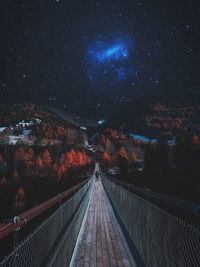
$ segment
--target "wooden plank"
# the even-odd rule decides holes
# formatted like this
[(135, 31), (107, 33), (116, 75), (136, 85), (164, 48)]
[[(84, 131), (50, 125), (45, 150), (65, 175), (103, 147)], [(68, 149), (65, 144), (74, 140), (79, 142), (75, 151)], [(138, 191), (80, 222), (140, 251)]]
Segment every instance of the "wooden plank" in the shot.
[(97, 267), (102, 267), (103, 259), (102, 251), (101, 236), (101, 221), (100, 205), (101, 201), (100, 190), (100, 184), (98, 179), (96, 182), (97, 187), (96, 188), (96, 194), (94, 199), (95, 205), (97, 212), (96, 230), (96, 247), (97, 253), (96, 257), (97, 261)]
[(97, 218), (96, 214), (96, 210), (94, 205), (94, 201), (91, 203), (93, 204), (94, 212), (93, 228), (92, 232), (92, 236), (91, 251), (90, 266), (96, 267), (96, 216)]
[(108, 216), (106, 210), (107, 208), (104, 204), (104, 223), (105, 235), (107, 244), (109, 260), (110, 266), (117, 266), (117, 264), (114, 253), (113, 246), (111, 239), (110, 233), (108, 225), (109, 221), (110, 223), (110, 218)]
[(105, 218), (106, 220), (105, 211), (104, 202), (102, 199), (100, 207), (101, 217), (101, 236), (102, 248), (103, 264), (104, 267), (110, 267), (110, 263), (109, 259), (108, 248), (106, 236), (105, 227)]
[(91, 248), (91, 244), (90, 243), (86, 243), (85, 248), (84, 262), (83, 265), (85, 267), (89, 267), (90, 265), (90, 258)]
[[(107, 208), (112, 222), (113, 224), (113, 229), (115, 233), (115, 238), (116, 236), (118, 246), (121, 253), (123, 264), (123, 266), (130, 267), (135, 267), (136, 265), (134, 260), (133, 259), (132, 254), (131, 254), (126, 241), (124, 237), (120, 227), (117, 221), (112, 208), (111, 206)], [(106, 195), (105, 198), (108, 198)], [(120, 265), (122, 264), (121, 262)]]
[(109, 218), (108, 228), (110, 233), (113, 249), (115, 258), (117, 262), (117, 265), (120, 266), (124, 266), (123, 259), (121, 252), (119, 248), (119, 245), (117, 241), (116, 235), (114, 229), (114, 225), (115, 227), (114, 223), (116, 222), (113, 222), (108, 210), (108, 204), (110, 205), (106, 199), (104, 195), (105, 200), (107, 203), (107, 207), (106, 211), (107, 215), (107, 218)]
[(76, 265), (78, 267), (82, 267), (84, 263), (85, 248), (85, 244), (81, 244), (79, 247), (79, 249)]

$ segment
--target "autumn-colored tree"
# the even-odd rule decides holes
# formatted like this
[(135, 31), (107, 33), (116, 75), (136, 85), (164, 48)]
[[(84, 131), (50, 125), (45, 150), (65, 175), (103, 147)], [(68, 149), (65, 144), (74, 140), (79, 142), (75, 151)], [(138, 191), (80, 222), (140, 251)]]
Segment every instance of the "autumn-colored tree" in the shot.
[(78, 166), (77, 163), (78, 165), (78, 161), (77, 154), (73, 148), (70, 153), (71, 153), (73, 161), (72, 162), (72, 167), (74, 167)]
[(50, 153), (47, 148), (46, 150), (45, 148), (45, 150), (42, 155), (42, 160), (45, 167), (50, 167), (52, 162), (52, 158)]
[(80, 167), (81, 165), (81, 161), (82, 153), (79, 151), (76, 152), (75, 162), (75, 166)]
[(121, 147), (118, 153), (119, 157), (128, 161), (128, 157), (125, 149), (123, 148), (125, 147)]
[(66, 170), (66, 166), (62, 163), (58, 165), (57, 172), (58, 177), (60, 178), (65, 174), (67, 169)]
[(109, 165), (111, 162), (111, 155), (107, 152), (105, 151), (103, 154), (102, 158), (104, 165)]
[(85, 151), (75, 151), (73, 148), (72, 150), (68, 152), (65, 154), (64, 163), (65, 167), (70, 168), (75, 168), (83, 166), (86, 166), (90, 162), (88, 157)]
[(88, 156), (85, 151), (82, 151), (81, 156), (81, 162), (80, 162), (82, 166), (87, 165), (90, 163), (90, 160)]
[(85, 152), (77, 151), (76, 154), (75, 162), (75, 166), (79, 167), (84, 166), (88, 164), (88, 158)]
[(86, 161), (87, 161), (85, 156), (87, 155), (83, 152), (79, 152), (79, 162), (80, 166), (82, 166), (86, 165)]
[(198, 136), (197, 135), (193, 135), (192, 138), (192, 144), (195, 145), (196, 145), (200, 144), (200, 140)]
[(128, 157), (125, 149), (123, 148), (125, 147), (121, 147), (118, 153), (118, 162), (120, 170), (120, 172), (122, 176), (126, 174), (128, 166)]
[(65, 155), (64, 164), (65, 166), (70, 168), (71, 166), (72, 168), (73, 160), (73, 155), (69, 152), (68, 151)]
[(72, 150), (66, 153), (65, 158), (64, 164), (69, 168), (77, 166), (77, 156), (75, 151), (74, 150), (73, 148)]
[(109, 162), (111, 158), (111, 157), (109, 153), (105, 151), (103, 154), (103, 161), (105, 162)]
[(36, 159), (35, 164), (37, 169), (42, 169), (44, 166), (44, 164), (42, 159), (39, 155)]
[(131, 159), (130, 159), (133, 164), (137, 159), (137, 158), (136, 154), (133, 150), (131, 154)]

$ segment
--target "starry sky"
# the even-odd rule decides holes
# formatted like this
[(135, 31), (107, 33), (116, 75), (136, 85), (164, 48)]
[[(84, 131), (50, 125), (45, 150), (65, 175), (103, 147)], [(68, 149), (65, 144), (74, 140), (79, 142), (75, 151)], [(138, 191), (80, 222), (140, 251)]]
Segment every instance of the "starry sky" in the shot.
[(0, 30), (1, 34), (0, 51), (0, 101), (12, 103), (19, 102), (31, 102), (51, 105), (67, 109), (85, 117), (103, 118), (112, 112), (122, 103), (141, 94), (150, 94), (159, 91), (166, 95), (173, 90), (181, 93), (182, 89), (199, 88), (200, 82), (200, 2), (191, 0), (175, 1), (144, 0), (140, 1), (128, 0), (104, 0), (100, 1), (84, 0), (69, 1), (65, 0), (25, 0), (0, 0)]

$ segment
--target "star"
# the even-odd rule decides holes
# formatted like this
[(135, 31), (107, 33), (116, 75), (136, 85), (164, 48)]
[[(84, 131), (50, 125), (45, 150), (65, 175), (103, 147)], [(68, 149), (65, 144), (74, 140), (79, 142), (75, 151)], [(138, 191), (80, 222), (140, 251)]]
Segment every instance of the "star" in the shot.
[[(14, 1), (7, 1), (8, 3), (2, 6), (2, 39), (0, 46), (3, 55), (0, 60), (2, 69), (1, 73), (0, 94), (1, 101), (24, 101), (29, 100), (35, 102), (39, 101), (38, 96), (41, 91), (44, 98), (44, 103), (49, 103), (48, 97), (57, 97), (56, 101), (51, 100), (51, 104), (57, 102), (61, 105), (71, 106), (72, 102), (76, 103), (77, 110), (73, 107), (73, 112), (82, 112), (90, 115), (89, 108), (85, 108), (82, 95), (87, 95), (87, 102), (95, 104), (105, 102), (101, 107), (103, 113), (107, 98), (111, 98), (110, 102), (115, 108), (115, 101), (120, 99), (126, 93), (133, 99), (137, 93), (142, 95), (159, 89), (168, 92), (172, 90), (182, 90), (186, 87), (198, 86), (200, 82), (198, 60), (199, 21), (198, 10), (194, 5), (184, 2), (182, 6), (174, 1), (166, 1), (148, 4), (148, 0), (128, 1), (85, 0), (69, 1), (53, 0), (44, 5), (41, 0), (35, 7), (30, 1), (23, 1), (15, 8)], [(35, 19), (39, 13), (43, 16), (39, 20)], [(6, 88), (10, 88), (6, 98)], [(97, 116), (94, 110), (91, 116)], [(33, 90), (29, 97), (29, 90)]]

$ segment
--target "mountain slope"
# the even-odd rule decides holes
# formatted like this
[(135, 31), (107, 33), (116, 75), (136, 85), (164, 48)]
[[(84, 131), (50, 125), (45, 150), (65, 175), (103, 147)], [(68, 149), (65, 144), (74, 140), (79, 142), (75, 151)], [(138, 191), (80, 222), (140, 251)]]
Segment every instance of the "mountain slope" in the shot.
[(182, 92), (182, 94), (174, 93), (169, 93), (166, 98), (163, 93), (157, 94), (145, 95), (141, 96), (123, 104), (106, 122), (103, 126), (103, 128), (111, 127), (117, 129), (123, 127), (126, 131), (138, 133), (154, 137), (163, 134), (168, 135), (172, 135), (175, 130), (181, 128), (185, 128), (192, 132), (199, 133), (200, 131), (200, 97), (199, 90), (194, 89), (188, 93), (188, 91)]

